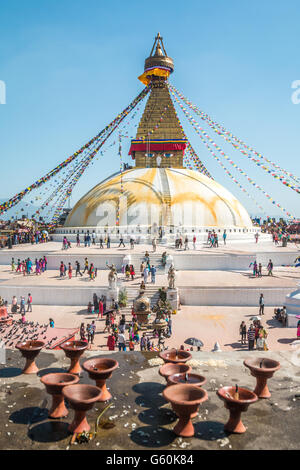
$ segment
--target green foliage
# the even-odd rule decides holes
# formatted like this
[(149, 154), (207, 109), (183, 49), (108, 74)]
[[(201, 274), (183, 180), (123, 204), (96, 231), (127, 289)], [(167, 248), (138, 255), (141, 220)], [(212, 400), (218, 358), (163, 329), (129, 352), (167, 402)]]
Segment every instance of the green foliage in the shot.
[(126, 289), (123, 289), (119, 291), (119, 295), (118, 299), (120, 307), (125, 307), (127, 306), (127, 302), (128, 298), (127, 291)]

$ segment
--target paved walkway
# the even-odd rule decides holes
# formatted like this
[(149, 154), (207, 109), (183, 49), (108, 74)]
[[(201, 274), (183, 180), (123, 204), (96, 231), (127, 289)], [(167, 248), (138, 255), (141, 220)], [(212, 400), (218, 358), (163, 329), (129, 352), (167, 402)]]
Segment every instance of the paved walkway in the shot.
[[(300, 267), (278, 267), (274, 268), (274, 276), (268, 276), (266, 268), (264, 266), (262, 278), (257, 278), (253, 277), (251, 269), (244, 271), (177, 271), (176, 287), (246, 287), (293, 287), (297, 286), (300, 276)], [(104, 270), (98, 270), (96, 279), (92, 282), (86, 272), (82, 277), (75, 277), (75, 270), (73, 265), (73, 276), (70, 280), (67, 273), (66, 277), (60, 278), (59, 269), (55, 270), (49, 270), (40, 275), (32, 274), (28, 276), (21, 273), (12, 272), (9, 266), (0, 266), (0, 285), (36, 286), (58, 286), (75, 287), (108, 286), (108, 269)], [(134, 280), (126, 280), (124, 275), (119, 273), (118, 278), (123, 281), (125, 286), (136, 287), (140, 285), (142, 279), (140, 275), (140, 266), (135, 266), (136, 276)], [(168, 286), (167, 275), (162, 271), (158, 271), (156, 277), (156, 286)]]
[[(247, 350), (247, 346), (240, 347), (239, 326), (243, 319), (249, 327), (251, 322), (250, 318), (258, 313), (258, 308), (250, 307), (215, 307), (183, 306), (179, 312), (173, 316), (173, 333), (171, 338), (166, 341), (165, 345), (169, 347), (179, 347), (189, 337), (198, 337), (204, 344), (203, 351), (211, 351), (216, 341), (220, 344), (222, 350), (226, 351), (239, 350)], [(70, 327), (75, 328), (80, 326), (82, 322), (86, 324), (96, 319), (96, 328), (95, 343), (92, 349), (106, 349), (107, 333), (102, 334), (104, 327), (104, 320), (97, 320), (97, 315), (87, 313), (87, 309), (82, 307), (72, 307), (40, 306), (34, 305), (32, 313), (27, 314), (28, 320), (46, 324), (50, 317), (54, 319), (56, 327), (65, 328)], [(268, 345), (270, 350), (275, 351), (291, 350), (291, 344), (296, 338), (296, 328), (283, 328), (280, 323), (272, 319), (274, 308), (266, 307), (262, 322), (268, 333)], [(19, 315), (13, 316), (18, 319)], [(132, 317), (128, 316), (128, 320)]]
[[(47, 253), (63, 253), (88, 255), (105, 253), (109, 254), (143, 253), (148, 250), (151, 255), (152, 249), (152, 244), (147, 244), (135, 245), (135, 248), (131, 251), (128, 242), (125, 247), (118, 248), (118, 243), (112, 243), (110, 249), (100, 249), (98, 245), (85, 248), (83, 244), (77, 248), (76, 243), (72, 243), (72, 247), (67, 250), (62, 250), (62, 242), (47, 242), (49, 243), (35, 245), (27, 244), (15, 245), (11, 250), (5, 249), (0, 250), (0, 257), (2, 252), (7, 252), (16, 254), (17, 251), (30, 251), (43, 254)], [(232, 241), (228, 240), (225, 246), (221, 240), (219, 248), (210, 248), (199, 243), (196, 247), (196, 252), (205, 254), (210, 253), (242, 253), (244, 254), (266, 252), (274, 252), (287, 253), (300, 251), (300, 244), (289, 243), (285, 249), (280, 245), (276, 245), (271, 241), (266, 241), (257, 243), (248, 240), (244, 241)], [(175, 250), (174, 246), (162, 245), (157, 245), (157, 253), (161, 253), (167, 250), (169, 253), (184, 254), (194, 252), (192, 242), (189, 242), (189, 250)]]

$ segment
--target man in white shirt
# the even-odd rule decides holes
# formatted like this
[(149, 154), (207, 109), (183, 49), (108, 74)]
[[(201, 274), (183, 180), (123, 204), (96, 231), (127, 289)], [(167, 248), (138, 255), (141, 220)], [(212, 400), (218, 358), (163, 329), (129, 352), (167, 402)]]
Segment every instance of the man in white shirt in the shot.
[(123, 333), (119, 333), (118, 336), (118, 341), (119, 351), (122, 351), (120, 350), (126, 351), (126, 342), (125, 335)]

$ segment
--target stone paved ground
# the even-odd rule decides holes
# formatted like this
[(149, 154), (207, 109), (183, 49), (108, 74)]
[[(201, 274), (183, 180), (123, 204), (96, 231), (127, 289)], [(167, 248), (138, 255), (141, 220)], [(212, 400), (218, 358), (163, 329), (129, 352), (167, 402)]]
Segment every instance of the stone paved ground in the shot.
[[(173, 318), (173, 333), (171, 338), (166, 340), (165, 345), (169, 347), (176, 347), (181, 344), (189, 337), (198, 337), (204, 344), (203, 351), (210, 351), (217, 340), (223, 351), (246, 350), (248, 346), (241, 346), (239, 334), (239, 325), (243, 319), (249, 326), (250, 318), (258, 313), (258, 309), (254, 307), (219, 307), (182, 306), (181, 310)], [(78, 328), (83, 321), (86, 325), (98, 316), (87, 313), (87, 309), (82, 307), (50, 306), (39, 306), (34, 305), (32, 313), (27, 314), (28, 320), (41, 323), (47, 323), (50, 317), (54, 319), (56, 327), (65, 328), (69, 327)], [(296, 328), (283, 328), (279, 322), (273, 320), (273, 307), (266, 307), (262, 322), (268, 333), (268, 344), (270, 351), (290, 351), (292, 342), (296, 339)], [(93, 349), (107, 350), (106, 346), (108, 334), (103, 332), (104, 326), (104, 320), (96, 320), (96, 332)]]
[[(264, 355), (281, 361), (281, 368), (269, 382), (272, 397), (268, 400), (261, 400), (251, 406), (242, 419), (248, 431), (243, 435), (229, 435), (223, 431), (223, 424), (227, 421), (228, 413), (221, 401), (217, 398), (216, 391), (221, 385), (239, 385), (253, 389), (255, 380), (243, 365), (243, 360), (250, 353), (193, 353), (193, 364), (196, 370), (207, 378), (207, 382), (204, 386), (208, 393), (208, 401), (202, 404), (197, 417), (193, 420), (196, 432), (195, 437), (186, 439), (179, 439), (172, 431), (177, 418), (161, 394), (165, 385), (158, 373), (158, 366), (151, 366), (147, 361), (154, 355), (147, 353), (117, 353), (112, 356), (119, 361), (120, 368), (115, 371), (108, 385), (113, 396), (113, 406), (103, 416), (98, 434), (90, 443), (70, 447), (70, 436), (66, 428), (74, 415), (71, 409), (68, 417), (62, 420), (52, 421), (47, 418), (47, 410), (49, 406), (49, 397), (40, 381), (40, 376), (50, 372), (65, 370), (69, 362), (62, 351), (50, 353), (42, 352), (37, 361), (40, 371), (38, 375), (28, 376), (20, 375), (23, 362), (18, 351), (10, 351), (7, 355), (7, 364), (0, 369), (0, 449), (21, 449), (69, 449), (82, 450), (93, 449), (98, 450), (149, 449), (156, 450), (207, 449), (211, 450), (268, 449), (299, 449), (300, 377), (300, 360), (299, 353), (269, 353)], [(93, 410), (88, 413), (88, 418), (93, 430), (95, 421), (104, 405), (98, 403)], [(80, 383), (91, 383), (84, 372)], [(114, 427), (106, 429), (108, 423), (113, 423)], [(92, 353), (85, 353), (86, 358)], [(252, 356), (259, 355), (253, 351)]]
[[(248, 240), (242, 241), (231, 241), (229, 238), (225, 246), (221, 240), (219, 248), (210, 248), (205, 245), (197, 244), (196, 251), (205, 254), (213, 252), (214, 253), (226, 253), (230, 252), (235, 253), (272, 252), (273, 251), (284, 252), (288, 253), (300, 250), (299, 244), (290, 243), (284, 248), (280, 245), (275, 246), (272, 241), (265, 241), (257, 243)], [(77, 248), (76, 243), (72, 243), (71, 249), (63, 252), (73, 254), (81, 254), (86, 251), (91, 254), (110, 253), (125, 253), (129, 251), (133, 253), (144, 253), (147, 249), (151, 255), (152, 250), (152, 246), (148, 244), (135, 245), (135, 249), (131, 251), (128, 242), (125, 247), (118, 248), (118, 243), (112, 243), (110, 249), (100, 249), (98, 245), (85, 248), (83, 244)], [(34, 251), (42, 253), (47, 252), (58, 253), (62, 253), (62, 243), (58, 242), (47, 242), (49, 243), (35, 245), (27, 244), (16, 245), (11, 249), (1, 249), (0, 252), (7, 252), (12, 253), (18, 251)], [(157, 253), (161, 253), (166, 250), (180, 254), (186, 254), (186, 250), (175, 250), (173, 245), (157, 245)], [(192, 243), (190, 241), (189, 248), (190, 248), (189, 252), (193, 251)]]
[[(259, 278), (253, 277), (251, 269), (244, 271), (223, 271), (219, 270), (209, 271), (177, 271), (176, 286), (181, 287), (255, 287), (259, 286), (264, 287), (296, 287), (299, 281), (300, 275), (300, 267), (291, 267), (274, 267), (273, 276), (268, 276), (265, 266), (263, 270), (263, 276)], [(108, 270), (98, 270), (96, 280), (92, 282), (86, 273), (81, 277), (76, 277), (73, 265), (73, 276), (70, 280), (67, 274), (64, 278), (60, 278), (59, 269), (55, 270), (49, 270), (42, 274), (37, 276), (34, 272), (28, 276), (21, 273), (12, 272), (9, 266), (2, 265), (0, 268), (0, 285), (6, 286), (7, 285), (30, 286), (69, 287), (97, 287), (108, 286)], [(140, 275), (140, 266), (135, 266), (136, 277), (133, 281), (125, 279), (125, 276), (119, 273), (119, 277), (125, 287), (139, 287), (142, 279)], [(155, 286), (168, 286), (167, 275), (162, 271), (157, 271)], [(149, 276), (149, 285), (151, 285)]]

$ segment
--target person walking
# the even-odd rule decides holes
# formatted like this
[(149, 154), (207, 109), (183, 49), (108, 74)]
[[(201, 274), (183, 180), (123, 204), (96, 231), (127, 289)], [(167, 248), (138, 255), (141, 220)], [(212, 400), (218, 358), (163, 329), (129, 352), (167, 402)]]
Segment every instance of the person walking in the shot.
[(115, 337), (113, 333), (111, 333), (108, 337), (107, 342), (107, 346), (109, 351), (114, 351), (115, 349)]
[(110, 247), (111, 241), (110, 242), (110, 238), (111, 237), (107, 236), (107, 240), (106, 245), (107, 243), (107, 249), (111, 248)]
[(183, 249), (188, 250), (189, 250), (189, 246), (188, 245), (189, 241), (187, 236), (186, 235), (184, 242), (185, 248)]
[(258, 243), (258, 241), (259, 235), (257, 231), (254, 236), (255, 236), (255, 242)]
[(76, 269), (76, 278), (78, 274), (82, 277), (82, 274), (80, 270), (80, 264), (77, 260), (75, 263)]
[(91, 344), (94, 344), (94, 339), (96, 328), (95, 321), (93, 320), (90, 326), (90, 340)]
[(273, 276), (273, 263), (271, 259), (270, 259), (268, 264), (267, 267), (268, 272), (268, 276)]
[(223, 239), (224, 245), (226, 245), (226, 241), (227, 237), (226, 228), (223, 233)]
[(80, 237), (79, 232), (77, 232), (76, 239), (76, 246), (79, 247), (80, 247)]
[(125, 329), (126, 323), (125, 314), (122, 314), (122, 315), (119, 325), (119, 329), (120, 333), (124, 333), (123, 334), (125, 333)]
[(103, 331), (103, 333), (107, 331), (109, 332), (107, 333), (110, 333), (110, 329), (111, 325), (110, 315), (108, 314), (107, 313), (105, 323), (105, 327)]
[(99, 301), (99, 306), (98, 317), (98, 319), (100, 315), (101, 319), (103, 318), (103, 304), (102, 297)]
[(262, 265), (263, 264), (259, 263), (258, 268), (258, 277), (262, 277)]
[(256, 341), (256, 350), (263, 351), (269, 350), (268, 349), (267, 344), (265, 339), (262, 334), (259, 334), (259, 335)]
[(118, 338), (118, 343), (119, 351), (126, 351), (126, 344), (125, 335), (123, 333), (119, 333)]
[(216, 232), (215, 234), (215, 240), (214, 245), (215, 247), (219, 247), (218, 242), (218, 236)]
[(125, 248), (124, 240), (122, 235), (121, 234), (119, 246), (117, 247), (121, 247), (121, 245)]
[(193, 238), (193, 249), (196, 250), (196, 235), (194, 235)]
[(241, 343), (242, 345), (245, 344), (246, 344), (247, 329), (245, 321), (242, 321), (241, 325), (240, 326)]
[(22, 296), (20, 302), (20, 314), (25, 313), (23, 314), (27, 313), (25, 311), (25, 297)]
[(89, 230), (86, 237), (87, 246), (90, 247), (91, 245), (91, 237), (89, 233)]
[(72, 279), (72, 267), (71, 263), (68, 263), (68, 275), (69, 279)]
[(89, 273), (89, 265), (88, 258), (85, 258), (84, 266), (84, 270), (83, 272), (84, 274), (87, 270), (88, 275)]
[(156, 276), (156, 269), (154, 265), (153, 264), (150, 271), (151, 275), (151, 283), (155, 284)]
[(260, 294), (259, 303), (259, 315), (264, 315), (264, 298), (263, 294)]
[(32, 312), (32, 297), (30, 293), (28, 294), (27, 303), (27, 312)]
[(144, 278), (144, 283), (147, 284), (147, 282), (149, 271), (147, 266), (146, 265), (143, 272)]
[(145, 351), (146, 349), (146, 335), (144, 332), (142, 336), (140, 339), (140, 349), (141, 351)]
[(99, 245), (100, 249), (103, 249), (104, 248), (103, 243), (103, 238), (101, 234), (99, 240)]
[(135, 272), (133, 265), (131, 263), (130, 268), (130, 272), (131, 280), (134, 280)]
[(61, 261), (60, 266), (60, 278), (63, 278), (64, 276), (64, 265), (63, 261)]

